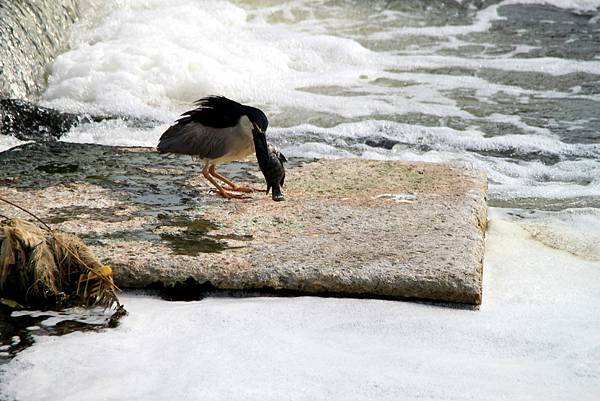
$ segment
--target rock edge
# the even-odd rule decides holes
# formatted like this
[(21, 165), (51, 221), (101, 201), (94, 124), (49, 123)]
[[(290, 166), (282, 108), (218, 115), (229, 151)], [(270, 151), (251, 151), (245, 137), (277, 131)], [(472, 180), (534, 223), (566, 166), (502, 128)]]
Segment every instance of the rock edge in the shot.
[[(287, 290), (303, 293), (390, 298), (411, 298), (471, 304), (481, 303), (484, 236), (487, 214), (486, 197), (487, 181), (484, 175), (447, 165), (356, 159), (322, 160), (309, 163), (292, 163), (287, 172), (284, 202), (274, 202), (263, 193), (255, 193), (249, 201), (224, 201), (209, 193), (194, 164), (185, 157), (165, 158), (147, 149), (116, 148), (58, 143), (43, 145), (58, 148), (46, 153), (55, 156), (57, 160), (37, 167), (35, 190), (17, 175), (5, 177), (0, 195), (16, 201), (54, 223), (55, 227), (83, 236), (105, 262), (112, 265), (119, 285), (126, 288), (143, 288), (160, 283), (166, 287), (192, 279), (199, 284), (208, 283), (219, 289), (252, 290), (256, 289)], [(251, 163), (224, 166), (225, 173), (259, 187), (263, 186), (257, 167)], [(95, 162), (77, 164), (68, 157), (83, 159), (88, 151)], [(35, 156), (22, 155), (14, 160), (35, 164)], [(37, 143), (16, 151), (34, 153)], [(71, 167), (66, 174), (56, 165), (61, 163)], [(13, 165), (11, 158), (3, 155), (5, 166)], [(63, 173), (71, 177), (58, 179), (54, 175)]]

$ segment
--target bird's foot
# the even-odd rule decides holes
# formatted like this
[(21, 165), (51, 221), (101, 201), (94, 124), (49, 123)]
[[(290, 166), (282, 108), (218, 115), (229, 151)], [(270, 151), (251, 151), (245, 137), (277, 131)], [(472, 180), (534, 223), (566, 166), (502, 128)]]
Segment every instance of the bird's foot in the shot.
[(221, 196), (226, 199), (250, 199), (251, 197), (246, 195), (233, 193), (225, 191), (225, 190), (212, 189), (209, 191), (218, 193)]
[(257, 192), (257, 190), (253, 188), (249, 187), (235, 185), (235, 186), (228, 187), (229, 190), (236, 192), (250, 193)]
[(277, 195), (273, 194), (272, 196), (272, 200), (279, 202), (280, 201), (284, 201), (285, 199), (284, 195), (283, 194), (279, 194)]
[(229, 199), (251, 199), (251, 197), (246, 195), (241, 194), (237, 194), (228, 192), (225, 192), (225, 194), (221, 194), (224, 198)]

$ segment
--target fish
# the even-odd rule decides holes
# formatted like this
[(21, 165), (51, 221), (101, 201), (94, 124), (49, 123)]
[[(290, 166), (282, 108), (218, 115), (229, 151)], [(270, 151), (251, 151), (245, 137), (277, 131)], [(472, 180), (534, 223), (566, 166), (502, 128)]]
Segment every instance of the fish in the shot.
[(260, 170), (265, 178), (267, 186), (266, 195), (271, 191), (273, 201), (284, 201), (285, 198), (281, 190), (285, 180), (285, 172), (284, 163), (288, 161), (285, 156), (273, 145), (267, 143), (265, 134), (255, 129), (253, 129), (253, 136), (256, 155)]

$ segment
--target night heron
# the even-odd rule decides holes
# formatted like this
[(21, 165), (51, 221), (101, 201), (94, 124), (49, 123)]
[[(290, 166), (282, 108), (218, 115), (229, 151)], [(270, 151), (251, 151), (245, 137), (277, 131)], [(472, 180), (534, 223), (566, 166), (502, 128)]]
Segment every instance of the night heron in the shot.
[[(220, 195), (226, 198), (244, 198), (247, 196), (230, 192), (252, 192), (252, 189), (238, 185), (216, 172), (216, 166), (222, 163), (243, 159), (255, 152), (253, 131), (258, 132), (263, 136), (268, 126), (268, 120), (265, 114), (260, 110), (251, 106), (247, 106), (221, 96), (209, 96), (201, 99), (194, 103), (199, 107), (181, 115), (177, 121), (162, 134), (157, 148), (160, 153), (174, 153), (191, 155), (195, 159), (202, 160), (204, 164), (202, 171), (204, 177), (214, 185)], [(224, 183), (226, 188), (219, 184), (215, 178)]]

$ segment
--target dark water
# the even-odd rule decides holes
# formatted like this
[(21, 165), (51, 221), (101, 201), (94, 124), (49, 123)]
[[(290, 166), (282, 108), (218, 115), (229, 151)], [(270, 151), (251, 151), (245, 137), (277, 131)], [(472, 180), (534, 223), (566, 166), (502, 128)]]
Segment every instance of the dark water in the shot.
[(8, 362), (19, 352), (30, 346), (34, 343), (34, 336), (58, 336), (67, 334), (77, 331), (98, 331), (115, 325), (117, 320), (111, 321), (111, 311), (105, 312), (100, 309), (86, 310), (82, 308), (72, 308), (59, 311), (40, 311), (14, 310), (0, 304), (0, 365)]

